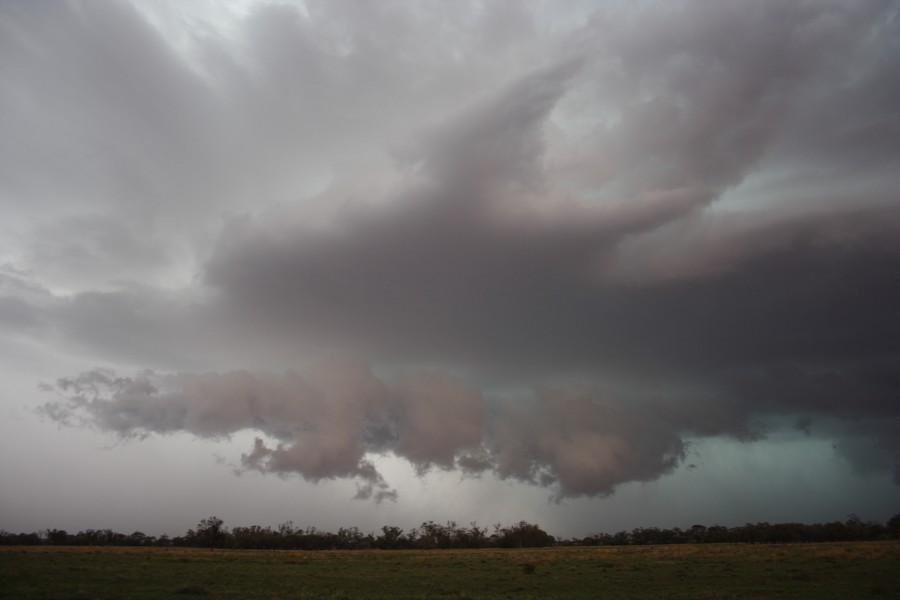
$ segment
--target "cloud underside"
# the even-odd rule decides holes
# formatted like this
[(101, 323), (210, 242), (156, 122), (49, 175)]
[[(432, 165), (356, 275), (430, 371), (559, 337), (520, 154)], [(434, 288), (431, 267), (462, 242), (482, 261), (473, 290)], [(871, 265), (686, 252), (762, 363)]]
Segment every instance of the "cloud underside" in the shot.
[(422, 371), (395, 377), (390, 383), (377, 378), (366, 366), (333, 363), (316, 367), (306, 378), (292, 371), (282, 374), (237, 372), (198, 375), (186, 374), (164, 376), (146, 372), (135, 377), (118, 377), (110, 371), (97, 370), (60, 380), (57, 387), (67, 398), (43, 405), (40, 411), (63, 424), (89, 424), (124, 437), (185, 432), (204, 437), (223, 437), (242, 430), (257, 430), (273, 443), (258, 437), (249, 452), (242, 455), (242, 468), (281, 474), (297, 474), (311, 481), (348, 477), (361, 482), (360, 496), (380, 499), (395, 496), (370, 460), (372, 455), (391, 453), (409, 461), (422, 474), (433, 468), (459, 469), (472, 476), (489, 470), (497, 475), (543, 485), (555, 485), (558, 496), (606, 495), (624, 481), (653, 479), (673, 469), (684, 455), (684, 444), (675, 429), (661, 417), (658, 407), (630, 407), (593, 388), (547, 389), (524, 401), (491, 410), (480, 392), (449, 376)]
[[(548, 32), (526, 11), (506, 7), (518, 19), (492, 21), (488, 6), (469, 23), (445, 14), (446, 45), (429, 38), (432, 25), (418, 11), (382, 12), (375, 4), (309, 3), (308, 15), (286, 6), (261, 6), (239, 23), (240, 52), (214, 36), (196, 36), (190, 65), (132, 10), (57, 9), (2, 8), (20, 34), (0, 37), (0, 56), (19, 56), (9, 80), (31, 94), (63, 87), (59, 110), (76, 117), (65, 140), (81, 139), (91, 152), (90, 173), (64, 167), (73, 156), (21, 101), (4, 92), (7, 139), (45, 140), (57, 179), (38, 186), (37, 142), (4, 151), (0, 175), (4, 192), (44, 203), (115, 196), (83, 214), (44, 221), (22, 253), (35, 270), (0, 271), (0, 324), (13, 334), (156, 370), (129, 377), (101, 369), (61, 379), (55, 389), (64, 397), (41, 408), (59, 422), (86, 423), (123, 436), (184, 432), (212, 438), (252, 429), (264, 434), (243, 457), (243, 468), (310, 479), (351, 478), (360, 481), (360, 497), (394, 497), (370, 457), (391, 452), (419, 469), (456, 469), (554, 486), (559, 496), (606, 495), (624, 482), (653, 480), (680, 465), (689, 437), (728, 435), (755, 440), (761, 418), (792, 417), (815, 434), (818, 421), (841, 422), (840, 433), (870, 437), (880, 457), (853, 455), (860, 467), (890, 460), (900, 481), (900, 450), (890, 430), (900, 419), (900, 278), (900, 151), (899, 19), (894, 2), (775, 2), (688, 2), (656, 11), (597, 10), (580, 22)], [(192, 284), (175, 290), (141, 282), (62, 294), (40, 284), (40, 274), (64, 265), (73, 273), (93, 267), (116, 280), (133, 265), (156, 278), (185, 246), (196, 250)], [(132, 71), (147, 75), (129, 86), (72, 91), (70, 82), (28, 74), (69, 70), (107, 82)], [(95, 41), (112, 39), (116, 23), (129, 25), (130, 50), (111, 59)], [(51, 69), (26, 41), (29, 33), (61, 45)], [(102, 56), (89, 72), (66, 56)], [(312, 192), (295, 191), (312, 179), (326, 181)], [(95, 104), (114, 116), (112, 125), (94, 113)], [(284, 370), (293, 359), (316, 366)], [(128, 144), (114, 132), (126, 129), (135, 135)]]
[[(653, 480), (676, 469), (686, 454), (687, 437), (732, 436), (746, 441), (764, 436), (753, 416), (796, 416), (795, 428), (809, 435), (819, 419), (853, 421), (853, 435), (877, 440), (867, 452), (900, 459), (892, 431), (899, 422), (893, 405), (896, 377), (878, 370), (846, 375), (785, 370), (736, 379), (717, 395), (673, 394), (633, 396), (626, 401), (612, 391), (586, 385), (539, 388), (527, 397), (491, 399), (452, 376), (431, 371), (406, 372), (383, 381), (365, 365), (335, 362), (314, 366), (307, 374), (235, 371), (224, 373), (162, 375), (147, 371), (133, 377), (122, 377), (109, 370), (95, 370), (59, 380), (54, 388), (61, 399), (43, 404), (38, 411), (61, 424), (94, 427), (127, 438), (156, 434), (188, 433), (205, 438), (225, 438), (241, 430), (264, 433), (242, 457), (242, 470), (301, 476), (313, 482), (344, 477), (359, 481), (359, 498), (396, 499), (396, 494), (375, 467), (371, 457), (390, 453), (411, 463), (421, 475), (432, 469), (457, 470), (473, 477), (485, 472), (555, 489), (556, 498), (610, 495), (620, 483)], [(861, 455), (859, 447), (847, 447), (848, 457), (865, 470), (884, 460)], [(887, 376), (883, 390), (871, 381)], [(863, 401), (847, 402), (848, 393), (857, 395)]]

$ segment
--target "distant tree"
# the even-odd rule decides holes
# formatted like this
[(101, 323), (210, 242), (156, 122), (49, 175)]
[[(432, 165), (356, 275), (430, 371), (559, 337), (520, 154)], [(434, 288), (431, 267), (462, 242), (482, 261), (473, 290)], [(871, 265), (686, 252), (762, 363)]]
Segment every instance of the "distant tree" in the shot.
[(280, 535), (273, 531), (268, 527), (262, 527), (257, 525), (253, 525), (248, 527), (234, 527), (230, 533), (230, 542), (232, 547), (239, 548), (257, 549), (266, 548), (274, 548), (278, 546), (280, 541)]
[(138, 531), (135, 531), (127, 537), (126, 545), (133, 546), (147, 546), (152, 545), (156, 541), (154, 537), (148, 536), (142, 532)]
[[(202, 520), (198, 523), (195, 535), (198, 545), (205, 547), (214, 548), (218, 546), (221, 547), (225, 538), (226, 531), (223, 525), (223, 520), (216, 516), (212, 516)], [(189, 534), (194, 532), (189, 530)]]
[(889, 535), (893, 538), (900, 538), (900, 513), (899, 513), (892, 516), (888, 521), (886, 529)]
[(249, 548), (322, 550), (340, 548), (344, 549), (463, 548), (499, 547), (512, 548), (557, 545), (623, 545), (703, 543), (778, 543), (900, 539), (900, 512), (891, 517), (886, 524), (862, 521), (856, 514), (850, 514), (845, 522), (838, 521), (812, 524), (758, 522), (732, 528), (715, 525), (707, 527), (697, 524), (686, 530), (649, 527), (614, 533), (598, 533), (580, 539), (556, 540), (538, 526), (522, 521), (511, 526), (495, 525), (492, 534), (472, 521), (469, 527), (460, 527), (453, 520), (443, 524), (427, 521), (406, 533), (398, 526), (383, 526), (380, 535), (365, 534), (356, 527), (340, 528), (337, 533), (321, 531), (312, 526), (302, 531), (289, 521), (274, 529), (267, 526), (236, 527), (230, 531), (225, 528), (222, 520), (215, 516), (203, 519), (195, 529), (190, 529), (182, 536), (171, 538), (163, 534), (158, 538), (137, 531), (127, 535), (108, 529), (101, 530), (89, 529), (70, 534), (63, 530), (47, 529), (34, 533), (14, 534), (0, 529), (0, 545), (156, 546)]
[(417, 528), (410, 531), (411, 536), (415, 531), (415, 547), (423, 549), (433, 549), (439, 547), (442, 534), (442, 526), (430, 520), (423, 523)]
[(46, 531), (45, 536), (49, 544), (56, 545), (65, 545), (69, 542), (69, 537), (68, 533), (64, 530), (51, 529)]
[(847, 529), (848, 535), (848, 539), (866, 539), (866, 526), (857, 514), (852, 513), (848, 515), (845, 525)]
[(278, 530), (279, 534), (283, 537), (289, 537), (293, 535), (296, 531), (293, 520), (289, 520), (285, 522), (278, 525)]
[(363, 534), (357, 527), (339, 528), (338, 532), (334, 538), (334, 546), (338, 549), (363, 549), (371, 547), (373, 540), (368, 536)]
[(376, 547), (383, 549), (396, 549), (401, 547), (403, 543), (403, 531), (400, 527), (394, 526), (382, 526), (382, 535), (378, 536), (376, 540)]
[(524, 521), (520, 522), (512, 526), (505, 528), (501, 528), (495, 536), (500, 535), (497, 539), (497, 546), (510, 548), (539, 547), (549, 546), (556, 542), (554, 538), (536, 525), (528, 523)]
[(713, 525), (708, 527), (705, 534), (706, 541), (716, 543), (720, 543), (729, 541), (729, 532), (726, 527), (719, 525)]
[(470, 523), (470, 528), (467, 530), (461, 530), (465, 548), (466, 547), (475, 548), (482, 548), (487, 546), (489, 539), (487, 533), (488, 529), (477, 526), (479, 525), (474, 521)]
[(707, 527), (701, 524), (694, 524), (690, 529), (690, 537), (692, 542), (698, 543), (706, 541)]
[(627, 545), (631, 543), (631, 536), (629, 532), (623, 530), (611, 535), (606, 535), (604, 538), (604, 545), (611, 545), (618, 546)]

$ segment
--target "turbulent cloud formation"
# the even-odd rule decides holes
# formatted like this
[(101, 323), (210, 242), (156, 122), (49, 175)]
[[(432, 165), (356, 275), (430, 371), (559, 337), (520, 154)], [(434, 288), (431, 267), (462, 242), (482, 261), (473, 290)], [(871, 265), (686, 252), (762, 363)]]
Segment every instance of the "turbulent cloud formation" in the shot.
[(616, 485), (630, 480), (652, 480), (673, 469), (683, 457), (683, 443), (674, 429), (645, 407), (631, 407), (603, 396), (595, 390), (578, 388), (545, 391), (538, 395), (536, 406), (510, 416), (509, 420), (498, 424), (499, 473), (537, 480), (545, 484), (558, 481), (561, 495), (586, 495), (610, 494)]
[(773, 423), (795, 422), (811, 436), (830, 437), (858, 468), (892, 468), (899, 482), (900, 368), (900, 144), (900, 8), (888, 0), (781, 2), (586, 3), (359, 3), (310, 0), (294, 4), (258, 3), (211, 21), (166, 4), (18, 3), (0, 7), (0, 137), (0, 200), (13, 217), (0, 231), (12, 241), (0, 274), (0, 325), (16, 345), (49, 344), (136, 376), (95, 369), (61, 381), (41, 412), (59, 422), (88, 424), (122, 436), (181, 432), (216, 438), (251, 429), (261, 436), (243, 456), (242, 468), (318, 480), (354, 478), (361, 498), (390, 499), (397, 495), (374, 465), (382, 454), (405, 458), (420, 474), (439, 468), (549, 485), (558, 497), (610, 495), (623, 482), (656, 480), (682, 463), (692, 438), (764, 439)]
[(242, 458), (244, 468), (280, 474), (297, 474), (311, 481), (343, 477), (361, 480), (359, 498), (397, 498), (367, 456), (391, 452), (412, 462), (423, 473), (433, 466), (449, 470), (458, 466), (472, 474), (493, 469), (498, 475), (546, 485), (557, 483), (559, 496), (609, 494), (617, 484), (634, 479), (653, 479), (672, 469), (683, 455), (683, 444), (676, 431), (661, 420), (652, 407), (631, 408), (587, 388), (542, 391), (532, 403), (517, 406), (489, 421), (488, 405), (479, 392), (446, 375), (420, 371), (402, 376), (389, 384), (374, 376), (366, 366), (332, 363), (316, 367), (306, 378), (290, 371), (282, 375), (233, 372), (218, 374), (161, 376), (148, 371), (135, 377), (118, 377), (111, 371), (96, 370), (59, 380), (55, 389), (65, 398), (41, 405), (42, 414), (67, 425), (81, 422), (127, 437), (184, 432), (204, 437), (227, 436), (241, 430), (255, 430), (279, 441), (273, 448), (260, 437)]
[(351, 365), (331, 365), (316, 370), (314, 377), (304, 378), (291, 371), (279, 376), (238, 371), (221, 374), (159, 376), (149, 371), (136, 377), (118, 377), (110, 371), (95, 370), (58, 381), (58, 389), (69, 396), (68, 402), (45, 403), (41, 411), (62, 422), (81, 419), (123, 436), (182, 431), (205, 437), (227, 436), (241, 430), (254, 429), (280, 441), (273, 449), (258, 437), (251, 452), (243, 457), (244, 467), (278, 473), (298, 473), (312, 481), (337, 477), (356, 477), (384, 488), (379, 475), (364, 457), (367, 451), (382, 448), (391, 403), (388, 388), (367, 369)]

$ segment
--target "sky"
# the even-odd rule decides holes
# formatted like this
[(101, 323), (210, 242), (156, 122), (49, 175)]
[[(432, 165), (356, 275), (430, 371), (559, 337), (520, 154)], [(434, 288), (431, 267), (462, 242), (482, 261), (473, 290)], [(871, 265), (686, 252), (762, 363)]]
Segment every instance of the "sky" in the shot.
[(12, 1), (0, 2), (0, 528), (9, 531), (102, 529), (176, 535), (213, 514), (235, 525), (357, 526), (370, 532), (390, 523), (408, 529), (427, 520), (509, 524), (526, 519), (563, 538), (637, 527), (845, 520), (850, 513), (882, 523), (900, 510), (900, 4), (889, 0), (505, 1)]

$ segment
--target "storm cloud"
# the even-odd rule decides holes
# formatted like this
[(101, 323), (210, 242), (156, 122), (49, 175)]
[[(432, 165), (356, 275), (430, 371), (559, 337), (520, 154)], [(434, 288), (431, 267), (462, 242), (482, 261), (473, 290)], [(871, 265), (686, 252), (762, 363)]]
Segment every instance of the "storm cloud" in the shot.
[(900, 472), (896, 434), (900, 421), (900, 198), (900, 13), (888, 0), (784, 2), (561, 3), (307, 2), (257, 3), (209, 14), (195, 6), (135, 3), (9, 3), (0, 11), (0, 204), (9, 218), (0, 227), (0, 323), (10, 355), (30, 356), (38, 347), (86, 361), (57, 372), (37, 404), (49, 420), (131, 438), (185, 433), (209, 440), (254, 432), (235, 469), (309, 480), (354, 479), (360, 499), (403, 499), (377, 466), (380, 457), (402, 458), (419, 475), (449, 471), (547, 487), (554, 498), (611, 496), (624, 483), (653, 481), (678, 470), (696, 439), (725, 437), (755, 443), (791, 424), (810, 438), (828, 438), (859, 472)]
[(347, 477), (360, 481), (359, 498), (397, 498), (371, 461), (371, 456), (390, 452), (411, 462), (421, 474), (432, 468), (461, 468), (471, 475), (492, 469), (498, 476), (556, 487), (558, 496), (610, 494), (617, 484), (636, 479), (654, 479), (671, 470), (683, 456), (683, 443), (675, 429), (665, 423), (652, 407), (632, 408), (589, 388), (543, 390), (533, 398), (489, 414), (489, 405), (478, 391), (449, 376), (423, 371), (397, 376), (390, 384), (374, 376), (366, 366), (334, 363), (318, 365), (305, 378), (292, 370), (283, 374), (236, 372), (197, 375), (183, 374), (164, 376), (147, 371), (134, 377), (118, 377), (112, 371), (96, 370), (59, 380), (54, 388), (63, 398), (42, 405), (39, 412), (62, 424), (93, 426), (126, 438), (185, 432), (204, 437), (225, 437), (242, 430), (257, 431), (275, 442), (257, 437), (250, 451), (242, 455), (242, 468), (280, 474), (297, 474), (310, 481)]

